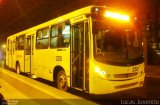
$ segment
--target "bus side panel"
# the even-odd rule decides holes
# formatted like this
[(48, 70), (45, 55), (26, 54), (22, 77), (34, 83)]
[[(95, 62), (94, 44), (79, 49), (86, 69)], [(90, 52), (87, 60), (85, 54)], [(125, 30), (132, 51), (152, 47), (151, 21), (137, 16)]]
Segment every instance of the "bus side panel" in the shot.
[[(67, 78), (68, 86), (70, 86), (70, 47), (66, 48), (62, 48), (54, 49), (50, 49), (49, 53), (48, 57), (49, 55), (48, 63), (49, 61), (49, 66), (51, 70), (55, 70), (53, 69), (57, 66), (61, 66), (64, 70), (66, 74)], [(47, 78), (53, 80), (52, 78), (53, 78), (53, 74), (52, 72), (52, 76), (51, 78)]]
[(42, 78), (47, 79), (48, 75), (49, 75), (49, 71), (47, 70), (49, 70), (49, 66), (48, 66), (50, 62), (48, 62), (49, 57), (48, 54), (48, 49), (37, 49), (39, 50), (35, 50), (34, 59), (35, 57), (34, 62), (35, 60), (34, 65), (34, 71), (35, 75)]
[[(55, 71), (53, 71), (56, 66), (61, 66), (64, 70), (66, 73), (67, 77), (70, 77), (70, 48), (64, 48), (60, 49), (47, 49), (35, 50), (34, 61), (35, 66), (34, 64), (34, 69), (35, 71), (34, 72), (36, 76), (52, 81), (53, 81), (53, 72)], [(68, 83), (70, 83), (70, 78), (68, 78)]]

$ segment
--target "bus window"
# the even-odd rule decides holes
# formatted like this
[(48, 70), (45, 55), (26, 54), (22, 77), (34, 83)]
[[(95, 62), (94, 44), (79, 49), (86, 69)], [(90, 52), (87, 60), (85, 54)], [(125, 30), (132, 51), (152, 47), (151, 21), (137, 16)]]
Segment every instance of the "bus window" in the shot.
[(19, 35), (18, 46), (18, 50), (23, 50), (24, 48), (24, 36), (26, 35), (21, 35), (20, 37)]
[(36, 48), (39, 49), (47, 49), (48, 48), (49, 40), (49, 28), (47, 27), (48, 28), (44, 28), (37, 31), (36, 45)]
[(70, 46), (69, 45), (70, 31), (70, 25), (64, 24), (66, 23), (60, 23), (62, 24), (55, 25), (51, 27), (51, 46), (50, 44), (51, 48), (62, 48)]
[(62, 36), (64, 37), (63, 44), (64, 42), (64, 47), (68, 47), (69, 46), (70, 34), (70, 25), (66, 25), (66, 23), (63, 27), (62, 32)]
[(26, 38), (25, 41), (25, 55), (30, 55), (31, 51), (31, 45), (30, 38)]
[(15, 49), (17, 52), (18, 48), (18, 37), (16, 37)]
[(51, 43), (50, 47), (52, 48), (56, 48), (57, 46), (57, 39), (58, 31), (58, 27), (56, 26), (52, 26), (51, 29)]
[(14, 56), (15, 48), (15, 41), (13, 41), (13, 54)]
[(106, 62), (113, 65), (118, 65), (137, 64), (143, 61), (143, 56), (142, 58), (143, 53), (141, 43), (140, 33), (134, 28), (130, 28), (129, 26), (123, 27), (119, 24), (117, 23), (116, 25), (111, 22), (106, 22), (96, 21), (93, 26), (96, 31), (94, 34), (95, 50), (95, 58), (99, 61), (104, 63), (105, 62)]

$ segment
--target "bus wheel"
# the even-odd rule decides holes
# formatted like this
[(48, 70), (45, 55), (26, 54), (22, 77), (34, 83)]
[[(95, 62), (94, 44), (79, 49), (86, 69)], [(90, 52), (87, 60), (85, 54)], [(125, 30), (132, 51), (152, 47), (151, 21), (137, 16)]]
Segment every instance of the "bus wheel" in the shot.
[(62, 71), (59, 71), (57, 76), (56, 83), (57, 88), (61, 90), (66, 91), (68, 87), (67, 84), (67, 78), (65, 72), (61, 70)]
[(16, 73), (19, 74), (20, 72), (20, 66), (18, 62), (16, 65)]

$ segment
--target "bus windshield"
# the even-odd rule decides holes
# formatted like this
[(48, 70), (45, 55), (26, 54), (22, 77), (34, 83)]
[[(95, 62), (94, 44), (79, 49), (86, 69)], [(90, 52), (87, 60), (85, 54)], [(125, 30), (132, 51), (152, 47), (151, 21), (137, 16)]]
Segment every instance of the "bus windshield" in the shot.
[(119, 23), (117, 22), (115, 23), (111, 21), (107, 21), (106, 18), (103, 22), (103, 19), (93, 19), (93, 26), (94, 44), (94, 55), (96, 60), (103, 63), (106, 63), (114, 65), (132, 65), (137, 64), (141, 62), (143, 62), (143, 58), (142, 43), (141, 35), (140, 34), (135, 28), (126, 26), (125, 24), (124, 26), (122, 25), (127, 23)]

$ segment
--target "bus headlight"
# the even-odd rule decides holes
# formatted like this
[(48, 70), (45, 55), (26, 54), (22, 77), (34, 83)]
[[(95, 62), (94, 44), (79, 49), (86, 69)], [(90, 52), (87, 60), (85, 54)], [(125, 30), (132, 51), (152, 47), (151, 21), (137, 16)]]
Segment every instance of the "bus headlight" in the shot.
[(108, 77), (106, 71), (104, 70), (100, 70), (100, 68), (96, 67), (95, 66), (95, 71), (100, 77), (104, 78)]

